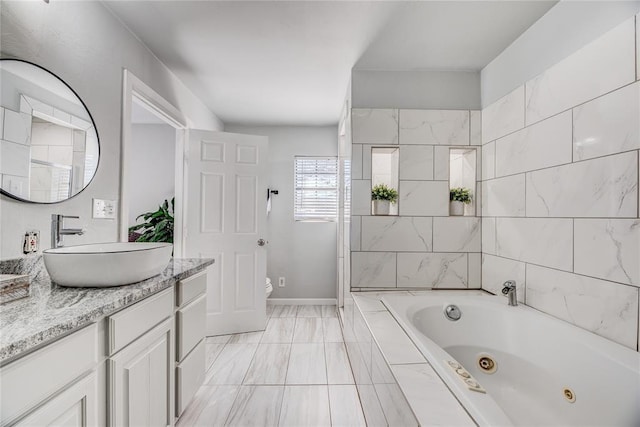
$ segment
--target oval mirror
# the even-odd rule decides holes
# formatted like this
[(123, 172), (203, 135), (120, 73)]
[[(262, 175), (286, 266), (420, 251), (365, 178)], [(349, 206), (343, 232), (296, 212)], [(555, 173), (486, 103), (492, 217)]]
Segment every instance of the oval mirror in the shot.
[(55, 75), (41, 67), (25, 61), (10, 59), (0, 59), (0, 167), (1, 193), (18, 200), (37, 203), (54, 203), (66, 200), (80, 193), (92, 180), (97, 170), (99, 158), (99, 142), (95, 124), (84, 103), (68, 85)]

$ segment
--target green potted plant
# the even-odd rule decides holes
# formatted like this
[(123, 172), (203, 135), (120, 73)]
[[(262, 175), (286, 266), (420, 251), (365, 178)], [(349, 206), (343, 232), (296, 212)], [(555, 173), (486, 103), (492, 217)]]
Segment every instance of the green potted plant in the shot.
[(156, 211), (143, 213), (136, 218), (136, 221), (142, 217), (145, 222), (129, 227), (129, 241), (142, 242), (162, 242), (173, 243), (174, 223), (174, 209), (175, 197), (171, 201), (165, 200)]
[(472, 200), (471, 190), (467, 188), (462, 187), (450, 188), (450, 214), (454, 216), (460, 216), (464, 215), (464, 206), (470, 204)]
[(373, 202), (373, 215), (389, 215), (390, 209), (390, 204), (397, 202), (398, 197), (398, 193), (396, 189), (391, 188), (384, 184), (377, 184), (372, 189), (371, 195)]

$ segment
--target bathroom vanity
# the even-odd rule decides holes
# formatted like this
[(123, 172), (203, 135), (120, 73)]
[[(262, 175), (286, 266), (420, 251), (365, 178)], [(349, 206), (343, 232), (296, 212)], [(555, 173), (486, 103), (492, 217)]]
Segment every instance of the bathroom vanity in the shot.
[(39, 257), (33, 261), (1, 262), (3, 271), (13, 273), (22, 272), (32, 275), (31, 296), (3, 305), (0, 309), (0, 425), (41, 425), (60, 424), (77, 426), (172, 425), (188, 404), (204, 380), (205, 366), (206, 267), (212, 264), (213, 260), (182, 259), (172, 261), (162, 274), (135, 284), (113, 288), (63, 288), (51, 283)]

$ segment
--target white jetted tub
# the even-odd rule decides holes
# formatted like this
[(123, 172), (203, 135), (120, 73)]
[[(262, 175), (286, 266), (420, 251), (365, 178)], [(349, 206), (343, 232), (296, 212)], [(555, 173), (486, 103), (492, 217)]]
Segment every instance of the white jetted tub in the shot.
[[(451, 293), (443, 296), (434, 291), (432, 295), (416, 296), (390, 295), (383, 298), (383, 302), (454, 394), (479, 425), (565, 426), (640, 426), (640, 353), (522, 305), (515, 307), (507, 306), (507, 299), (501, 296), (469, 296)], [(444, 313), (449, 305), (456, 305), (461, 315), (458, 321), (449, 320)], [(487, 393), (472, 391), (465, 382), (465, 370), (471, 375), (470, 384), (475, 379)], [(456, 363), (462, 366), (456, 373)]]

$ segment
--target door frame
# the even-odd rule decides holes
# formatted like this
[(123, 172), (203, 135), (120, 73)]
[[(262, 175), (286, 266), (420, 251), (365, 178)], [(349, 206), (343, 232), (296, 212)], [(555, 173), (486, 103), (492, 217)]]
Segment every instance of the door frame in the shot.
[(119, 241), (124, 242), (128, 241), (129, 190), (127, 182), (127, 168), (129, 164), (132, 142), (132, 133), (131, 112), (134, 99), (145, 105), (149, 110), (175, 129), (176, 136), (175, 165), (175, 197), (174, 220), (174, 257), (178, 258), (182, 256), (184, 244), (183, 237), (183, 232), (185, 213), (184, 193), (185, 155), (185, 143), (187, 128), (187, 121), (181, 112), (149, 86), (125, 68), (123, 74), (122, 122), (121, 149), (119, 220), (118, 218)]

